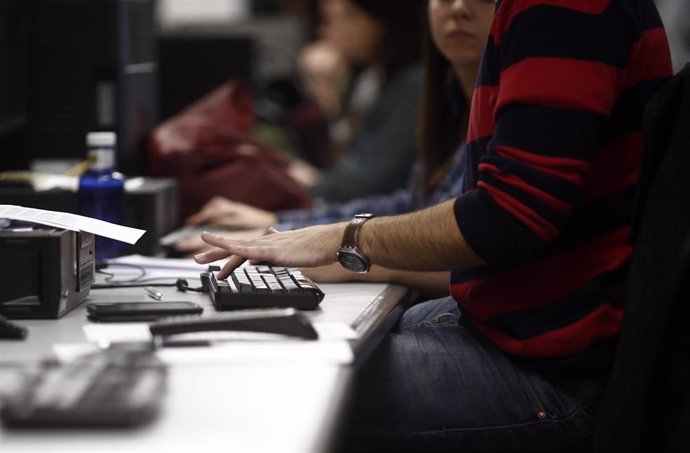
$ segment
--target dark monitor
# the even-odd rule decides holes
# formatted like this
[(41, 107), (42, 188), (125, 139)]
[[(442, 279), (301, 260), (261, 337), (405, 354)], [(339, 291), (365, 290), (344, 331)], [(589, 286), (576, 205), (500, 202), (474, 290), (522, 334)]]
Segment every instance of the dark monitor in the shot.
[(23, 142), (13, 144), (13, 151), (2, 149), (3, 158), (23, 146), (23, 154), (32, 159), (84, 159), (86, 154), (85, 137), (88, 131), (115, 130), (118, 136), (117, 168), (126, 174), (143, 174), (145, 167), (145, 154), (142, 147), (146, 135), (157, 122), (157, 74), (152, 0), (1, 0), (4, 22), (17, 25), (20, 29), (2, 32), (9, 35), (3, 45), (5, 52), (1, 57), (15, 62), (11, 71), (4, 64), (0, 69), (0, 84), (18, 97), (20, 115), (15, 116), (21, 123)]
[(211, 36), (189, 34), (164, 35), (159, 38), (158, 48), (159, 64), (160, 110), (161, 119), (165, 119), (176, 114), (227, 81), (236, 78), (252, 84), (254, 80), (254, 39), (249, 36), (222, 34)]
[(21, 0), (2, 0), (0, 4), (0, 171), (24, 169), (28, 167), (29, 161), (25, 147), (26, 107), (26, 99), (24, 86), (25, 78), (25, 56), (26, 28), (24, 22), (25, 18), (22, 14)]

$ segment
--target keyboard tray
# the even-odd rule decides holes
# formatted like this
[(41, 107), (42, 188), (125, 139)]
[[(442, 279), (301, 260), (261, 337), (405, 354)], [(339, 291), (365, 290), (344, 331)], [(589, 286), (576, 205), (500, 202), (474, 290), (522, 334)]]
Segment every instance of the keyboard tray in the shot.
[(225, 280), (217, 278), (217, 272), (206, 272), (201, 274), (202, 286), (208, 288), (213, 304), (217, 310), (224, 310), (254, 308), (266, 308), (270, 307), (283, 308), (291, 307), (304, 310), (311, 310), (316, 309), (325, 296), (317, 284), (302, 274), (298, 269), (264, 265), (250, 266), (239, 267)]

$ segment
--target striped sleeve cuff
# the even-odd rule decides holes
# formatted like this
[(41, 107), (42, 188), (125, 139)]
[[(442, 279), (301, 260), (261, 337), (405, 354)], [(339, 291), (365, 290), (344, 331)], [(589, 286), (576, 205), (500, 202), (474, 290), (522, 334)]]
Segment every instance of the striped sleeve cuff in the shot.
[(524, 224), (518, 221), (498, 205), (494, 201), (484, 190), (478, 189), (467, 193), (457, 198), (454, 204), (454, 213), (457, 224), (465, 240), (473, 251), (490, 264), (510, 265), (529, 261), (537, 257), (546, 246), (545, 242), (536, 237)]

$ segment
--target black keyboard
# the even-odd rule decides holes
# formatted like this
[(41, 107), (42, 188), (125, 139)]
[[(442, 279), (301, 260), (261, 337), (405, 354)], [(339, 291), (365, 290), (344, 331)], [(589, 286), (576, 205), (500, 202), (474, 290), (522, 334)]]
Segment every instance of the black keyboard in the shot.
[(202, 287), (208, 288), (213, 304), (217, 310), (224, 310), (245, 308), (290, 307), (306, 310), (314, 310), (324, 298), (324, 294), (317, 284), (302, 274), (298, 269), (264, 265), (250, 266), (237, 268), (227, 279), (217, 279), (217, 272), (201, 273)]
[(1, 415), (3, 423), (8, 426), (25, 427), (34, 426), (71, 427), (120, 427), (135, 426), (151, 421), (157, 415), (166, 385), (166, 369), (152, 351), (116, 349), (110, 349), (85, 356), (63, 365), (47, 364), (17, 392), (3, 405)]

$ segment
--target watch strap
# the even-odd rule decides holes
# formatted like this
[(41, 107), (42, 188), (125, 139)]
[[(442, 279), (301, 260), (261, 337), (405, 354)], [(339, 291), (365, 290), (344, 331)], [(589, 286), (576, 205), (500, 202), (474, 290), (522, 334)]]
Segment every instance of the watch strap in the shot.
[(343, 238), (341, 246), (343, 248), (353, 248), (357, 247), (357, 242), (359, 230), (363, 223), (364, 223), (374, 216), (370, 214), (358, 214), (353, 218), (347, 226), (343, 235)]

